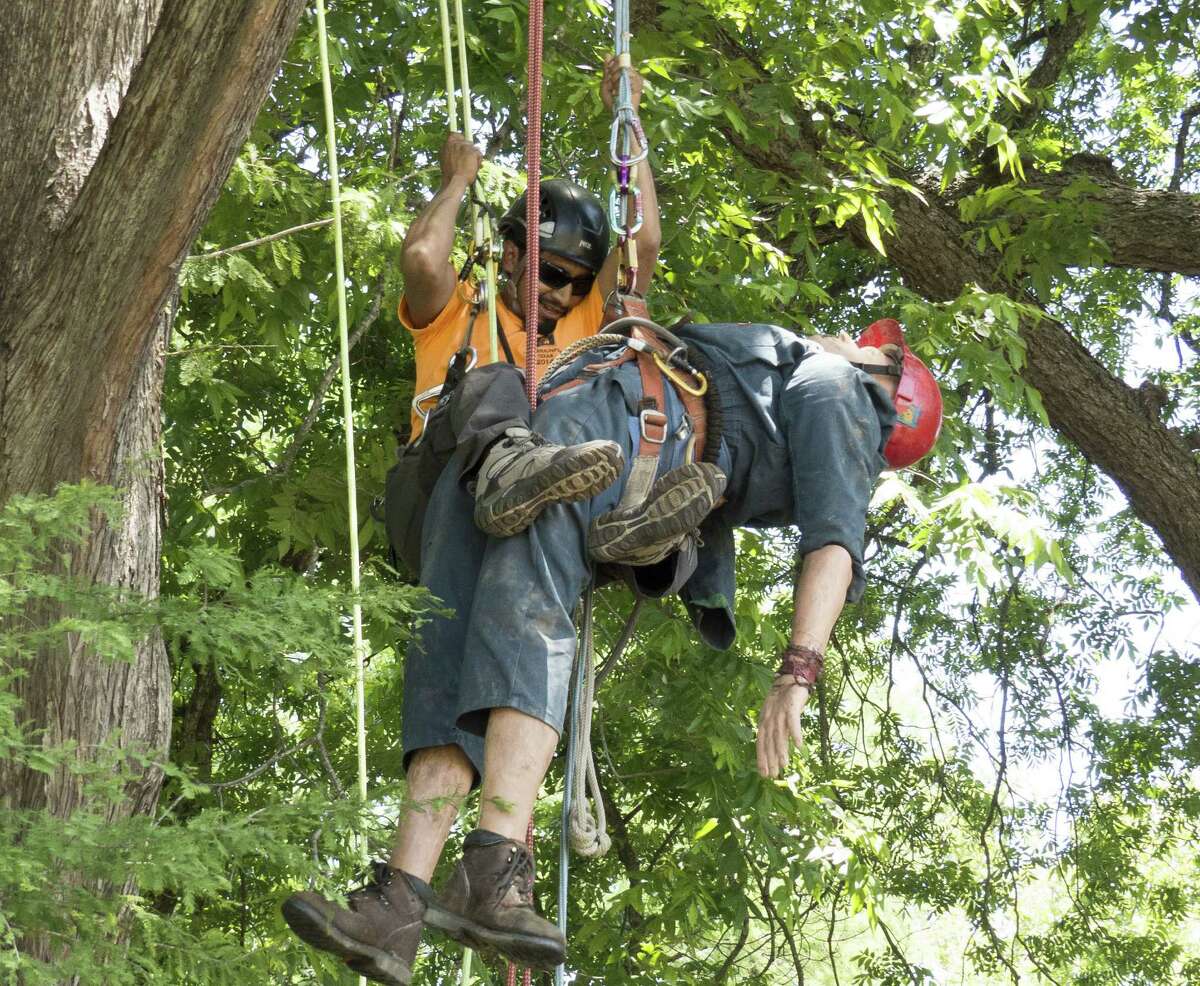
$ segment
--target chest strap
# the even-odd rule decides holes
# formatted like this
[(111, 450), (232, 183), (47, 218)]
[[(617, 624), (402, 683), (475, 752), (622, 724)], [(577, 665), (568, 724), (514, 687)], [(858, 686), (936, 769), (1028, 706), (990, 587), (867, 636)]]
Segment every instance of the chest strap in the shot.
[[(658, 473), (660, 456), (669, 434), (666, 395), (667, 384), (673, 387), (684, 409), (691, 431), (684, 461), (698, 461), (704, 458), (708, 433), (708, 417), (705, 399), (709, 384), (706, 375), (688, 362), (687, 347), (676, 337), (648, 319), (643, 299), (632, 295), (619, 295), (606, 305), (606, 323), (601, 333), (626, 333), (626, 347), (613, 359), (585, 365), (576, 377), (550, 390), (543, 397), (543, 401), (578, 386), (605, 371), (632, 361), (637, 362), (642, 392), (636, 415), (637, 447), (630, 474), (619, 507), (633, 506), (644, 501)], [(622, 313), (612, 322), (609, 317), (618, 312)]]
[(634, 506), (644, 502), (659, 472), (659, 460), (668, 435), (669, 421), (666, 411), (666, 388), (668, 384), (674, 388), (683, 406), (692, 431), (685, 452), (685, 461), (697, 461), (703, 457), (706, 435), (706, 411), (703, 396), (707, 389), (707, 379), (687, 364), (686, 355), (675, 352), (652, 330), (635, 324), (630, 329), (630, 351), (634, 353), (640, 375), (642, 395), (638, 408), (638, 448), (618, 509)]

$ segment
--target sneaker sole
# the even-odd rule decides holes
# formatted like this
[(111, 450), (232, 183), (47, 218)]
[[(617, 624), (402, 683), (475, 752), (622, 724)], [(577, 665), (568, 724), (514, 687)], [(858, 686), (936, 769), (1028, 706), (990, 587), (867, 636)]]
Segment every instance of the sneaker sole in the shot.
[(538, 970), (552, 970), (565, 962), (565, 953), (560, 943), (553, 939), (540, 936), (520, 934), (488, 927), (432, 904), (426, 909), (425, 924), (440, 931), (463, 946), (481, 953), (498, 955), (519, 965)]
[[(725, 477), (715, 468), (691, 468), (683, 466), (657, 480), (644, 507), (630, 518), (612, 518), (609, 513), (594, 521), (588, 537), (588, 553), (598, 562), (629, 563), (648, 554), (652, 547), (658, 545), (666, 546), (698, 526), (713, 508), (725, 487)], [(673, 474), (686, 469), (690, 474), (681, 481), (673, 478)]]
[(484, 532), (497, 537), (512, 536), (528, 528), (545, 507), (557, 502), (568, 503), (587, 499), (607, 489), (620, 475), (623, 465), (619, 452), (614, 456), (609, 449), (598, 448), (576, 459), (564, 457), (562, 461), (553, 463), (539, 476), (515, 484), (509, 493), (484, 510), (476, 509), (475, 524)]
[(405, 962), (393, 954), (358, 941), (348, 936), (333, 925), (331, 919), (307, 902), (288, 899), (282, 906), (283, 917), (294, 933), (309, 945), (335, 955), (344, 960), (350, 969), (371, 981), (396, 986), (409, 986), (412, 976), (411, 970)]

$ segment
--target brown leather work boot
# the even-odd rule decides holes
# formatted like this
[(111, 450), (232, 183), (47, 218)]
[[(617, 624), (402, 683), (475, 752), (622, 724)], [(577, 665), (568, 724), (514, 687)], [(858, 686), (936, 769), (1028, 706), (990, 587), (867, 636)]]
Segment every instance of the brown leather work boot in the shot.
[(533, 901), (534, 867), (532, 855), (523, 844), (486, 830), (475, 830), (465, 841), (463, 858), (439, 896), (428, 904), (425, 919), (429, 926), (439, 929), (458, 942), (477, 951), (497, 953), (521, 965), (538, 969), (551, 969), (564, 962), (566, 943), (557, 926), (535, 913)]
[(375, 862), (373, 882), (347, 895), (348, 908), (344, 908), (311, 891), (293, 894), (282, 905), (283, 916), (293, 931), (308, 944), (341, 957), (350, 969), (372, 981), (397, 986), (408, 986), (426, 909), (421, 895), (433, 895), (427, 884), (401, 871), (391, 869), (382, 862)]

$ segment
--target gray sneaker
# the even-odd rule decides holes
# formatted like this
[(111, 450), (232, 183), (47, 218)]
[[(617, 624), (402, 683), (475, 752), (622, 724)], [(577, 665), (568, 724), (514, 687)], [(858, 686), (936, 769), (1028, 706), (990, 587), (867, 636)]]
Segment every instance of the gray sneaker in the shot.
[(481, 530), (495, 537), (507, 537), (526, 530), (545, 506), (559, 502), (573, 502), (590, 498), (610, 486), (619, 476), (623, 467), (623, 458), (619, 445), (613, 441), (601, 440), (568, 446), (554, 445), (525, 428), (510, 428), (488, 453), (477, 474), (475, 501), (475, 523)]
[(375, 862), (373, 881), (348, 895), (347, 907), (342, 907), (312, 891), (293, 894), (282, 905), (283, 916), (290, 927), (306, 943), (340, 957), (351, 970), (374, 982), (397, 986), (408, 986), (426, 911), (425, 898), (433, 896), (428, 885), (405, 873), (391, 869), (383, 862)]
[(614, 509), (596, 518), (589, 529), (588, 552), (595, 561), (633, 565), (650, 565), (662, 560), (681, 545), (685, 537), (697, 527), (714, 507), (725, 489), (726, 478), (719, 468), (711, 463), (686, 463), (667, 473), (654, 483), (645, 501), (630, 507)]

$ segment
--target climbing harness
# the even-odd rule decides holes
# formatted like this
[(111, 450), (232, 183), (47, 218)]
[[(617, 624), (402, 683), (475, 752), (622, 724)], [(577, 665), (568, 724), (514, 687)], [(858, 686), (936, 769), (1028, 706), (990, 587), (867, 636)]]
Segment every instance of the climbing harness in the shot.
[[(637, 316), (626, 316), (608, 323), (603, 334), (592, 340), (581, 340), (596, 345), (609, 345), (612, 338), (619, 338), (625, 348), (614, 358), (587, 366), (576, 378), (550, 390), (545, 396), (549, 397), (577, 386), (596, 373), (635, 360), (641, 377), (642, 395), (637, 414), (638, 447), (618, 510), (644, 502), (657, 475), (660, 456), (668, 436), (666, 385), (672, 386), (683, 405), (691, 432), (685, 455), (689, 460), (703, 457), (707, 442), (707, 408), (704, 398), (708, 390), (708, 377), (689, 361), (687, 347), (677, 336), (648, 319)], [(561, 355), (551, 367), (558, 368), (565, 364)], [(576, 354), (592, 347), (580, 345)], [(617, 335), (623, 330), (628, 330), (628, 337)]]
[[(367, 778), (365, 704), (365, 675), (366, 653), (363, 635), (362, 611), (359, 596), (361, 585), (352, 395), (349, 359), (348, 326), (339, 173), (324, 0), (317, 0), (316, 7), (323, 95), (335, 253), (335, 277), (338, 314), (340, 375), (343, 397), (343, 424), (346, 453), (347, 499), (351, 584), (354, 601), (352, 605), (352, 634), (355, 665), (355, 690), (357, 769), (357, 787), (360, 800), (365, 803), (367, 798)], [(369, 848), (364, 837), (357, 847), (364, 862), (368, 860)], [(359, 977), (360, 986), (364, 986), (366, 979)]]

